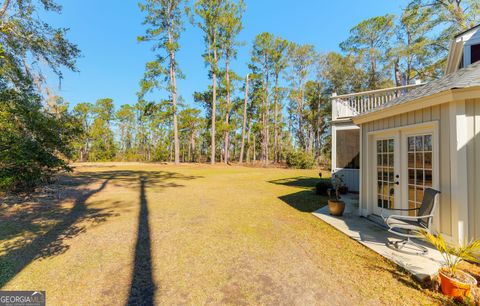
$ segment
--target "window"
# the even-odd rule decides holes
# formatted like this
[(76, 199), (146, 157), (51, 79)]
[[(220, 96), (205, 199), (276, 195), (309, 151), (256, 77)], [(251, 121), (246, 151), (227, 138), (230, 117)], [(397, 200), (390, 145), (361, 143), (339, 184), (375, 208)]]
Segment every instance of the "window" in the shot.
[(432, 187), (433, 182), (432, 179), (433, 159), (432, 150), (433, 152), (432, 137), (431, 133), (423, 135), (409, 136), (407, 142), (408, 148), (408, 203), (409, 209), (418, 208), (422, 202), (425, 188)]
[(376, 141), (377, 162), (376, 166), (377, 172), (377, 206), (380, 208), (394, 208), (395, 189), (394, 187), (395, 181), (394, 173), (395, 171), (395, 158), (394, 153), (395, 143), (394, 139), (384, 139)]
[(360, 144), (360, 129), (353, 129), (349, 130), (336, 130), (336, 168), (356, 169), (360, 169), (360, 156), (359, 152)]
[(480, 60), (480, 44), (476, 44), (471, 46), (471, 62), (472, 64)]

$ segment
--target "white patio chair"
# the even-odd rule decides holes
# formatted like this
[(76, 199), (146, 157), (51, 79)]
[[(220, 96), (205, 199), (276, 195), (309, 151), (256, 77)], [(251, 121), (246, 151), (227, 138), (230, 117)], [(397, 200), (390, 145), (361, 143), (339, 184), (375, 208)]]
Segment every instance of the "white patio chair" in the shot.
[[(421, 231), (426, 231), (431, 232), (431, 227), (435, 210), (438, 204), (438, 200), (440, 192), (431, 188), (425, 189), (422, 203), (420, 207), (412, 209), (395, 209), (383, 208), (381, 214), (384, 221), (388, 228), (388, 231), (396, 235), (403, 237), (404, 239), (394, 242), (388, 241), (388, 245), (397, 250), (401, 250), (405, 245), (409, 244), (420, 250), (419, 254), (424, 255), (428, 253), (428, 249), (420, 244), (414, 242), (411, 238), (418, 238)], [(416, 211), (418, 216), (394, 215), (384, 216), (384, 211)]]

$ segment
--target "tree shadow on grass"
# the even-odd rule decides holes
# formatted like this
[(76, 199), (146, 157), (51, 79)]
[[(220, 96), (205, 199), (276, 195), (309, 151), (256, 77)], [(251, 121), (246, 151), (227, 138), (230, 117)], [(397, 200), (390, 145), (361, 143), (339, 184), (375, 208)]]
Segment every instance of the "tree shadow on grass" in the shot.
[(148, 182), (148, 186), (156, 189), (176, 187), (183, 187), (185, 186), (172, 181), (188, 181), (196, 179), (203, 178), (202, 176), (184, 175), (176, 172), (160, 171), (123, 170), (115, 170), (111, 171), (91, 172), (83, 172), (78, 176), (99, 179), (104, 179), (110, 177), (114, 178), (113, 183), (112, 181), (113, 186), (132, 188), (138, 188), (139, 184), (139, 178), (142, 178)]
[[(171, 182), (164, 181), (173, 179), (180, 180), (191, 180), (201, 178), (201, 176), (187, 176), (176, 173), (160, 171), (161, 172), (150, 172), (138, 171), (134, 173), (139, 176), (140, 186), (139, 185), (140, 193), (139, 198), (140, 210), (138, 220), (137, 239), (135, 249), (133, 273), (127, 305), (153, 305), (155, 292), (158, 286), (154, 283), (153, 276), (152, 258), (151, 249), (151, 241), (148, 203), (146, 195), (146, 187), (153, 188), (157, 190), (164, 188), (177, 187), (183, 187), (183, 185)], [(127, 180), (131, 184), (135, 183), (131, 180)]]
[[(104, 189), (107, 184), (127, 188), (138, 188), (138, 181), (140, 176), (149, 182), (149, 187), (160, 188), (180, 187), (184, 186), (167, 180), (191, 180), (201, 177), (181, 175), (177, 173), (161, 171), (106, 171), (100, 172), (79, 173), (73, 176), (63, 176), (58, 185), (64, 188), (51, 194), (45, 194), (48, 192), (39, 192), (23, 202), (22, 197), (7, 205), (7, 209), (2, 208), (2, 214), (0, 214), (0, 244), (2, 248), (0, 252), (0, 289), (4, 286), (34, 260), (62, 254), (68, 250), (68, 246), (65, 241), (86, 231), (86, 227), (78, 224), (82, 221), (88, 220), (94, 223), (106, 222), (109, 217), (119, 215), (115, 212), (116, 201), (110, 207), (101, 209), (90, 207), (86, 204), (87, 200)], [(99, 182), (100, 186), (93, 190), (86, 185), (95, 182)], [(70, 210), (63, 205), (70, 200), (74, 202)]]
[(140, 180), (140, 209), (136, 244), (135, 249), (135, 254), (133, 274), (128, 301), (127, 305), (153, 305), (154, 295), (156, 287), (153, 280), (152, 269), (151, 241), (150, 232), (150, 227), (148, 217), (149, 213), (145, 190), (146, 179), (143, 176)]
[(286, 186), (295, 187), (302, 190), (286, 195), (280, 196), (279, 199), (294, 208), (302, 212), (310, 213), (315, 211), (327, 204), (327, 197), (322, 196), (318, 196), (315, 192), (315, 185), (319, 182), (319, 178), (306, 177), (303, 176), (299, 177), (295, 177), (275, 180), (269, 181), (269, 183)]
[(296, 177), (280, 179), (269, 181), (269, 183), (288, 186), (301, 188), (306, 189), (310, 189), (315, 188), (315, 186), (320, 180), (319, 178), (315, 178), (302, 176), (300, 177)]
[(319, 209), (327, 204), (327, 197), (321, 196), (316, 195), (314, 191), (310, 190), (305, 190), (279, 197), (279, 199), (294, 208), (302, 212), (310, 213), (315, 211)]
[[(23, 224), (32, 224), (28, 230), (40, 231), (34, 233), (39, 234), (32, 240), (20, 239), (16, 239), (11, 243), (4, 243), (3, 254), (0, 258), (0, 289), (35, 259), (44, 258), (65, 252), (69, 248), (63, 242), (67, 239), (75, 236), (85, 231), (85, 228), (75, 224), (78, 222), (87, 219), (92, 219), (97, 222), (101, 222), (111, 215), (111, 212), (106, 212), (101, 209), (88, 208), (85, 204), (88, 199), (95, 194), (103, 190), (109, 181), (109, 179), (105, 179), (97, 189), (82, 192), (75, 200), (73, 206), (70, 210), (61, 209), (59, 201), (54, 201), (56, 205), (50, 206), (51, 211), (50, 215), (41, 208), (35, 209), (24, 216), (20, 216), (20, 222), (24, 221)], [(41, 227), (36, 228), (34, 224), (39, 221), (39, 215), (43, 218), (48, 218), (49, 222), (57, 223), (42, 235), (41, 231)], [(7, 231), (7, 236), (11, 236), (15, 234)], [(22, 217), (28, 217), (28, 220), (22, 220)], [(0, 237), (2, 240), (6, 237)]]

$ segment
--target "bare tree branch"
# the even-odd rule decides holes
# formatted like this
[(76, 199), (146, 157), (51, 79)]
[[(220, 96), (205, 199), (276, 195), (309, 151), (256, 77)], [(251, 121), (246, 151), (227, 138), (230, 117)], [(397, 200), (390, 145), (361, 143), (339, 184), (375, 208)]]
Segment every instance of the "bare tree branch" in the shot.
[(0, 17), (1, 19), (7, 10), (10, 4), (11, 0), (5, 0), (5, 1), (1, 9), (0, 10)]

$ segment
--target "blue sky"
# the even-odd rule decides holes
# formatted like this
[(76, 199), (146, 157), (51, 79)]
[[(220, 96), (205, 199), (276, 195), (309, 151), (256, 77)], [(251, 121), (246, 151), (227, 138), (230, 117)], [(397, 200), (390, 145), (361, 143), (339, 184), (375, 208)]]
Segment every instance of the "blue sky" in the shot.
[[(136, 37), (144, 32), (142, 24), (143, 17), (138, 8), (137, 1), (125, 0), (57, 0), (63, 7), (63, 12), (60, 16), (48, 15), (47, 20), (55, 25), (70, 28), (69, 39), (78, 45), (82, 52), (82, 56), (78, 61), (79, 73), (65, 72), (61, 90), (58, 89), (58, 81), (54, 78), (48, 80), (58, 95), (62, 96), (73, 105), (80, 102), (93, 102), (100, 98), (111, 97), (117, 106), (127, 103), (135, 104), (139, 81), (142, 77), (145, 63), (154, 57), (148, 45), (137, 43)], [(246, 0), (247, 9), (244, 18), (244, 30), (238, 38), (246, 44), (240, 48), (237, 61), (233, 63), (233, 70), (242, 76), (246, 74), (250, 48), (256, 34), (266, 31), (295, 42), (313, 44), (319, 52), (338, 51), (338, 44), (348, 37), (349, 30), (359, 22), (367, 18), (388, 13), (398, 14), (406, 4), (406, 0), (337, 0), (333, 1), (315, 0)], [(181, 50), (178, 55), (179, 64), (187, 78), (179, 81), (178, 90), (186, 103), (197, 108), (201, 107), (193, 102), (192, 95), (194, 91), (205, 90), (210, 82), (201, 55), (204, 49), (202, 33), (187, 22), (181, 41)]]

